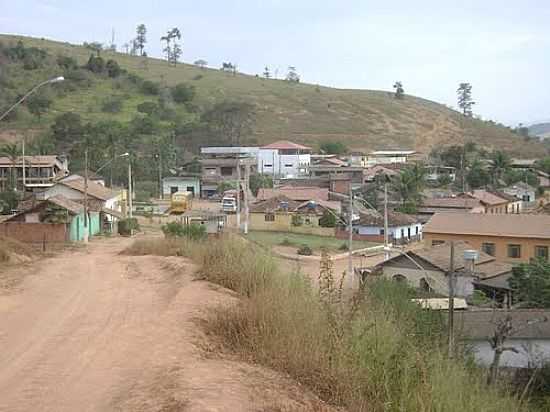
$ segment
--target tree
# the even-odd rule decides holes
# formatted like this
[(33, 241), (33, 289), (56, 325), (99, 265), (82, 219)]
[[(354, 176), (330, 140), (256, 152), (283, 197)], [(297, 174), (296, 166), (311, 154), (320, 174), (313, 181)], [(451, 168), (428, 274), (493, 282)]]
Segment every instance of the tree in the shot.
[(289, 66), (286, 78), (286, 81), (293, 83), (299, 83), (300, 81), (300, 77), (297, 72), (295, 67), (293, 66)]
[(402, 169), (398, 176), (393, 179), (393, 188), (400, 196), (402, 203), (412, 203), (416, 204), (421, 198), (421, 193), (424, 188), (426, 175), (427, 171), (422, 163), (416, 163), (413, 165)]
[(460, 83), (457, 90), (458, 98), (458, 105), (462, 110), (463, 115), (468, 117), (472, 117), (472, 107), (475, 103), (472, 98), (472, 87), (470, 83)]
[(171, 90), (172, 98), (177, 103), (185, 103), (190, 101), (194, 99), (195, 93), (195, 87), (191, 85), (184, 83), (179, 83)]
[(404, 97), (404, 89), (401, 81), (398, 81), (394, 83), (393, 87), (395, 90), (395, 92), (394, 97), (397, 99), (403, 99)]
[(10, 214), (13, 210), (17, 209), (19, 201), (19, 197), (16, 191), (10, 190), (6, 190), (8, 191), (0, 192), (0, 214)]
[(492, 165), (491, 168), (493, 179), (494, 179), (493, 184), (497, 186), (505, 173), (510, 169), (511, 165), (511, 160), (510, 156), (506, 153), (502, 151), (496, 151), (491, 154)]
[(348, 150), (348, 149), (345, 144), (341, 142), (329, 141), (325, 142), (320, 145), (320, 151), (325, 154), (331, 154), (340, 155), (345, 154)]
[(68, 112), (56, 117), (51, 127), (52, 133), (56, 146), (62, 151), (70, 147), (81, 138), (84, 133), (84, 127), (80, 115), (76, 113)]
[(273, 180), (271, 176), (260, 174), (255, 173), (250, 175), (249, 182), (249, 187), (254, 196), (257, 196), (260, 188), (273, 188)]
[(106, 66), (105, 66), (109, 77), (114, 78), (118, 77), (121, 73), (121, 69), (116, 60), (111, 59), (107, 61)]
[(176, 26), (168, 31), (166, 35), (161, 37), (161, 41), (165, 41), (166, 45), (163, 51), (165, 53), (167, 61), (172, 64), (176, 65), (182, 53), (182, 50), (180, 45), (175, 42), (181, 39), (181, 32)]
[(536, 168), (548, 174), (550, 174), (550, 156), (548, 156), (541, 159), (536, 162)]
[(181, 47), (178, 43), (174, 42), (173, 46), (172, 47), (172, 57), (171, 61), (174, 66), (176, 66), (179, 60), (182, 55), (183, 51)]
[(10, 180), (9, 187), (12, 189), (16, 188), (17, 184), (17, 177), (15, 173), (17, 161), (20, 155), (21, 155), (21, 151), (19, 147), (16, 143), (7, 143), (0, 147), (0, 156), (8, 157), (12, 164), (12, 166), (10, 169)]
[(139, 24), (136, 29), (136, 47), (139, 51), (141, 56), (144, 56), (144, 50), (146, 42), (147, 42), (146, 37), (147, 30), (145, 25), (143, 24)]
[(103, 49), (103, 44), (99, 42), (89, 42), (91, 43), (84, 42), (83, 45), (86, 49), (87, 48), (98, 55), (96, 56), (99, 57), (101, 52)]
[(203, 69), (207, 66), (208, 62), (207, 61), (202, 59), (197, 59), (199, 60), (194, 61), (194, 64), (200, 68)]
[(471, 189), (475, 189), (479, 188), (484, 187), (490, 183), (491, 177), (479, 159), (475, 159), (472, 163), (465, 177), (468, 184)]
[(224, 101), (217, 104), (201, 116), (201, 120), (208, 125), (209, 129), (216, 134), (220, 143), (227, 143), (233, 145), (239, 145), (244, 137), (250, 133), (254, 120), (253, 106), (249, 103), (228, 101)]
[(515, 299), (522, 307), (535, 308), (550, 308), (550, 262), (541, 258), (533, 260), (529, 263), (521, 264), (513, 268), (512, 276), (509, 281), (509, 285), (513, 290)]
[(90, 56), (86, 65), (86, 68), (90, 71), (94, 73), (99, 74), (103, 72), (105, 68), (105, 63), (102, 57), (96, 56), (92, 54)]
[(29, 98), (27, 102), (27, 106), (28, 110), (40, 120), (42, 115), (47, 112), (51, 105), (53, 100), (49, 97), (45, 92), (35, 94)]
[(267, 79), (271, 78), (271, 76), (270, 71), (268, 66), (265, 66), (263, 74), (263, 76)]
[(336, 226), (337, 221), (336, 217), (334, 213), (328, 210), (324, 210), (323, 214), (319, 220), (319, 226), (323, 227), (327, 227), (331, 228)]

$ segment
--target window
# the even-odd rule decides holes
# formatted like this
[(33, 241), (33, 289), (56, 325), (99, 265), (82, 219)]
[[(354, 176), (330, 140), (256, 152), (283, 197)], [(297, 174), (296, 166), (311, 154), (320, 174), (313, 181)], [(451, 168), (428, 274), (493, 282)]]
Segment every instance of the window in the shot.
[(547, 246), (541, 246), (537, 245), (536, 247), (535, 245), (535, 256), (536, 258), (540, 258), (544, 260), (548, 260), (549, 256), (549, 247)]
[(407, 229), (407, 238), (410, 239), (411, 237), (411, 231), (410, 227), (408, 228)]
[(404, 238), (404, 229), (401, 229), (400, 234), (401, 232), (401, 238)]
[(178, 192), (178, 187), (176, 186), (171, 186), (170, 189), (170, 193), (173, 194), (177, 192)]
[(416, 226), (416, 235), (420, 234), (419, 233), (419, 228), (420, 227)]
[(430, 286), (426, 278), (421, 278), (419, 282), (419, 289), (425, 292), (430, 292), (433, 290)]
[(440, 245), (445, 243), (445, 241), (441, 240), (432, 240), (432, 246), (435, 246)]
[(482, 251), (487, 254), (493, 256), (495, 256), (496, 252), (496, 245), (493, 243), (482, 243)]
[(233, 168), (231, 167), (221, 167), (221, 175), (224, 176), (232, 176), (233, 174)]
[(275, 214), (273, 213), (266, 213), (264, 216), (264, 220), (267, 222), (274, 222), (275, 220)]
[(285, 168), (292, 168), (293, 166), (293, 164), (285, 164), (285, 166), (284, 164)]
[(274, 166), (271, 164), (264, 164), (264, 168), (271, 168)]
[(508, 257), (511, 258), (520, 258), (521, 256), (521, 245), (513, 244), (509, 244), (508, 247)]
[(379, 234), (381, 235), (384, 235), (384, 229), (380, 229), (379, 233), (380, 232)]

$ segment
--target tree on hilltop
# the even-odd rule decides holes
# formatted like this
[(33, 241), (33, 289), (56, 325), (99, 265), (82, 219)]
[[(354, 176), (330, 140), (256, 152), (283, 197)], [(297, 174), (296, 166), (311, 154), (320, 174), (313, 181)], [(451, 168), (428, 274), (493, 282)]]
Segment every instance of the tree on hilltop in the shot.
[(404, 89), (401, 81), (396, 81), (393, 87), (395, 90), (395, 92), (394, 97), (397, 99), (403, 99), (404, 97)]
[(458, 98), (458, 105), (462, 110), (463, 115), (468, 117), (472, 117), (473, 113), (472, 112), (472, 107), (475, 103), (472, 98), (472, 85), (469, 83), (460, 83), (457, 90)]
[(141, 24), (137, 26), (136, 31), (136, 40), (135, 38), (136, 47), (139, 51), (141, 56), (144, 56), (145, 54), (144, 50), (146, 42), (147, 42), (146, 37), (147, 30), (145, 24)]

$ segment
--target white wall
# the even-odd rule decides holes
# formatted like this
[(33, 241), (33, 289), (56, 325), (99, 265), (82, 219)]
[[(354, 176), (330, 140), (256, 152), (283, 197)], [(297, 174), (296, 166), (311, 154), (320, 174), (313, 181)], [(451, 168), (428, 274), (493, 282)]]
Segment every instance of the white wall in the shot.
[[(407, 226), (389, 227), (388, 230), (389, 234), (393, 236), (396, 239), (401, 239), (401, 228), (404, 232), (404, 236), (406, 239), (408, 234), (407, 229), (410, 228), (411, 232), (411, 238), (416, 236), (416, 227), (418, 227), (420, 237), (422, 234), (422, 225), (420, 223)], [(361, 235), (380, 235), (384, 227), (366, 226), (358, 226), (356, 232)]]
[(280, 155), (278, 149), (260, 149), (258, 161), (258, 169), (260, 173), (276, 175), (285, 178), (307, 175), (310, 163), (311, 163), (311, 154)]
[[(528, 366), (530, 361), (535, 364), (539, 365), (545, 361), (550, 361), (550, 341), (538, 339), (507, 339), (506, 345), (517, 349), (519, 353), (515, 353), (511, 351), (505, 351), (502, 355), (500, 363), (500, 367), (519, 367), (523, 368)], [(467, 344), (471, 346), (476, 362), (481, 365), (485, 366), (489, 366), (493, 359), (494, 353), (489, 344), (486, 340), (479, 340), (475, 341), (467, 341)], [(488, 337), (493, 331), (487, 330)]]

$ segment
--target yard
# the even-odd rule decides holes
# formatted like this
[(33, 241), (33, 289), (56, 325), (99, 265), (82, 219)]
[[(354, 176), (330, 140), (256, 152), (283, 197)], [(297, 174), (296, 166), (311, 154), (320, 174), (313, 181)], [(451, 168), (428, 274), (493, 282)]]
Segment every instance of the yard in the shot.
[[(304, 245), (309, 246), (317, 255), (324, 246), (330, 253), (345, 253), (347, 250), (347, 240), (343, 240), (332, 237), (325, 237), (321, 236), (300, 234), (280, 232), (256, 231), (252, 231), (246, 236), (252, 241), (270, 248), (276, 246), (291, 247), (298, 248)], [(362, 241), (353, 241), (353, 249), (355, 250), (378, 245), (377, 243)]]

